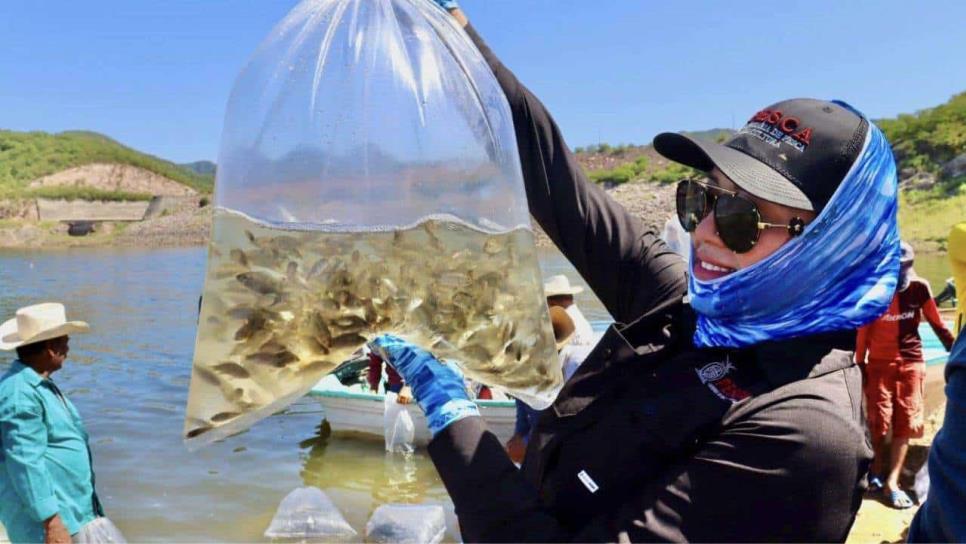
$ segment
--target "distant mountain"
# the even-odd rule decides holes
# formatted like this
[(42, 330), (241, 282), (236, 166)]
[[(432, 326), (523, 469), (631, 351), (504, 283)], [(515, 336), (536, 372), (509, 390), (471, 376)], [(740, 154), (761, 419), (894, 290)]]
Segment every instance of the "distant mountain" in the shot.
[(68, 131), (55, 134), (43, 132), (23, 132), (0, 130), (0, 198), (29, 196), (29, 183), (36, 179), (76, 167), (99, 163), (129, 165), (152, 172), (206, 194), (212, 190), (214, 177), (210, 174), (201, 174), (173, 163), (128, 147), (104, 135), (87, 131)]
[(191, 163), (180, 164), (180, 166), (202, 176), (214, 176), (216, 172), (216, 164), (211, 161), (204, 160), (200, 161), (196, 161)]
[(734, 135), (736, 131), (730, 129), (718, 128), (700, 131), (684, 131), (681, 133), (704, 140), (714, 141), (719, 143), (724, 141)]

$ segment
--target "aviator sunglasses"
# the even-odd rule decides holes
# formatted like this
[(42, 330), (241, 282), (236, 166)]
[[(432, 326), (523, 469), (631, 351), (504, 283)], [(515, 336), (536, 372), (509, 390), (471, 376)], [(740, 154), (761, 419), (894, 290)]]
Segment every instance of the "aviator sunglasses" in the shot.
[(692, 179), (684, 179), (677, 184), (676, 195), (676, 205), (678, 218), (682, 227), (692, 234), (698, 225), (712, 210), (718, 235), (728, 248), (737, 253), (744, 253), (750, 251), (758, 241), (761, 231), (767, 228), (784, 228), (792, 238), (803, 233), (805, 221), (799, 217), (792, 218), (787, 225), (762, 222), (758, 207), (755, 202), (732, 191)]

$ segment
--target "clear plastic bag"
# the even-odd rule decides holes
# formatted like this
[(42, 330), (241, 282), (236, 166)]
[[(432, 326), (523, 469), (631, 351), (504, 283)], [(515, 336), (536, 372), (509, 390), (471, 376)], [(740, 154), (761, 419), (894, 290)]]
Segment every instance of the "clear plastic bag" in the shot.
[(670, 249), (679, 255), (686, 261), (690, 260), (691, 245), (690, 234), (684, 230), (676, 216), (671, 216), (666, 222), (661, 236)]
[(923, 464), (915, 476), (913, 488), (915, 495), (917, 504), (923, 504), (926, 500), (928, 496), (930, 485), (930, 478), (928, 468), (928, 461)]
[(387, 391), (384, 402), (384, 434), (386, 451), (393, 453), (411, 453), (414, 449), (415, 427), (412, 417), (406, 406), (398, 402), (398, 394)]
[(303, 542), (353, 542), (358, 540), (358, 534), (349, 524), (338, 509), (325, 493), (314, 487), (295, 488), (282, 500), (270, 525), (263, 535), (267, 538), (278, 540), (297, 540)]
[(377, 334), (394, 333), (444, 358), (460, 362), (467, 377), (506, 389), (536, 408), (549, 406), (562, 381), (547, 312), (509, 107), (494, 76), (463, 30), (430, 0), (303, 0), (273, 31), (238, 78), (228, 104), (217, 175), (213, 229), (185, 423), (188, 444), (203, 444), (242, 430), (295, 400)]
[(77, 533), (72, 536), (72, 542), (75, 544), (126, 544), (126, 540), (118, 528), (106, 517), (99, 517), (83, 526)]
[(437, 544), (443, 540), (446, 531), (445, 514), (442, 505), (385, 504), (376, 509), (366, 525), (366, 542), (377, 543)]

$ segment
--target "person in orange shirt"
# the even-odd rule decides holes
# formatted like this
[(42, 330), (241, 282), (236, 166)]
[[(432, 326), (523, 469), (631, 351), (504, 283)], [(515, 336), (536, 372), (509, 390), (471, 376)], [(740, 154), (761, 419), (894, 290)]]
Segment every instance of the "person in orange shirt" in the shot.
[[(883, 491), (890, 505), (898, 509), (910, 508), (914, 503), (897, 483), (908, 449), (908, 439), (921, 437), (924, 429), (923, 398), (925, 363), (918, 329), (922, 316), (928, 321), (948, 352), (955, 340), (941, 319), (927, 282), (916, 275), (912, 268), (914, 253), (912, 247), (903, 241), (898, 288), (887, 312), (877, 320), (859, 329), (857, 338), (856, 361), (864, 368), (868, 423), (875, 453), (869, 480), (870, 489)], [(885, 446), (885, 438), (891, 428), (892, 432), (891, 453)], [(882, 472), (888, 456), (887, 474)]]

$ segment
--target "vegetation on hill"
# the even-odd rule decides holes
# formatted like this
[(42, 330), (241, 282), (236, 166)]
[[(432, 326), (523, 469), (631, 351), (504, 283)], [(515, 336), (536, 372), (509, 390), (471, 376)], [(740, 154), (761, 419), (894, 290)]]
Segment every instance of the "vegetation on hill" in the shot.
[(940, 248), (944, 248), (951, 226), (966, 219), (966, 174), (963, 169), (949, 168), (950, 160), (966, 155), (966, 92), (954, 96), (944, 104), (911, 114), (903, 114), (894, 119), (877, 120), (876, 124), (883, 130), (892, 145), (903, 179), (925, 174), (935, 180), (935, 184), (926, 188), (913, 188), (901, 191), (899, 218), (903, 236), (909, 239), (933, 242)]
[(953, 97), (944, 104), (912, 114), (903, 114), (894, 119), (877, 120), (876, 123), (887, 136), (892, 146), (901, 169), (906, 169), (938, 175), (938, 185), (932, 196), (936, 197), (955, 194), (963, 191), (966, 184), (966, 176), (954, 176), (942, 175), (942, 166), (961, 154), (966, 154), (966, 91)]
[(150, 201), (153, 195), (146, 193), (141, 193), (121, 191), (109, 191), (90, 187), (76, 186), (52, 186), (33, 189), (27, 193), (30, 197), (57, 200), (117, 201)]
[[(904, 237), (915, 242), (927, 242), (927, 246), (943, 248), (951, 225), (966, 219), (966, 174), (962, 167), (950, 168), (950, 161), (966, 155), (966, 92), (954, 96), (944, 104), (914, 113), (875, 121), (892, 144), (903, 181), (927, 178), (928, 183), (904, 183), (900, 199), (899, 221)], [(593, 181), (611, 186), (631, 182), (650, 182), (669, 183), (694, 174), (692, 170), (663, 159), (651, 147), (627, 144), (613, 145), (603, 143), (575, 149), (578, 161)], [(728, 138), (732, 132), (724, 128), (688, 134), (720, 142)]]
[(179, 165), (182, 167), (204, 176), (214, 176), (216, 172), (216, 164), (211, 161), (203, 160)]
[[(172, 163), (127, 147), (105, 136), (92, 132), (72, 131), (53, 134), (42, 132), (20, 132), (0, 130), (0, 198), (33, 196), (34, 191), (28, 190), (29, 183), (35, 179), (71, 168), (96, 163), (111, 163), (124, 164), (142, 168), (186, 185), (201, 192), (211, 192), (213, 185), (213, 176), (200, 174)], [(59, 189), (72, 193), (75, 198), (85, 198), (78, 190)]]

